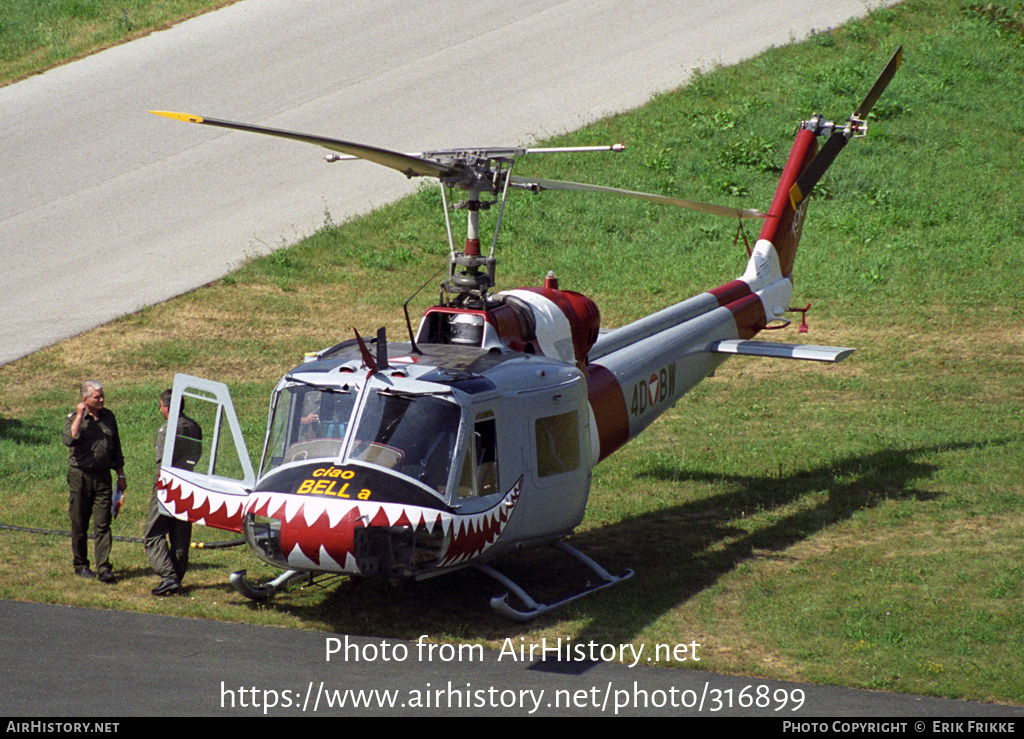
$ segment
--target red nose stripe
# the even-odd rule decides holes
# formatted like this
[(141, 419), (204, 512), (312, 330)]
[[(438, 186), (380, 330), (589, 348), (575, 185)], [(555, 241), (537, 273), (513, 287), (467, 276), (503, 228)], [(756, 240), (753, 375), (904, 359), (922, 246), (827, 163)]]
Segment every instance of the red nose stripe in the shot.
[(320, 558), (321, 546), (337, 564), (344, 566), (348, 555), (354, 553), (354, 528), (364, 526), (359, 509), (354, 507), (344, 515), (335, 526), (331, 526), (326, 512), (321, 514), (311, 525), (307, 525), (303, 512), (299, 511), (290, 522), (282, 521), (281, 526), (280, 541), (282, 552), (288, 556), (296, 545), (306, 557), (318, 565), (322, 564)]

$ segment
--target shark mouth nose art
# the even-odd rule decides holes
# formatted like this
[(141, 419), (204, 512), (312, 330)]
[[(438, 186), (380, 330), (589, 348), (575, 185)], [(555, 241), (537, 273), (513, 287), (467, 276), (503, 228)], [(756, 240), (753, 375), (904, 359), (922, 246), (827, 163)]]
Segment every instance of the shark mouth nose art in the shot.
[(245, 498), (239, 495), (211, 491), (182, 480), (163, 471), (157, 481), (157, 493), (158, 499), (168, 512), (176, 518), (211, 527), (237, 532), (242, 531), (242, 511)]
[(247, 521), (274, 519), (263, 531), (264, 542), (258, 548), (282, 566), (293, 569), (316, 569), (355, 574), (379, 574), (381, 567), (397, 567), (412, 571), (419, 565), (442, 566), (458, 565), (482, 554), (496, 542), (509, 521), (519, 499), (522, 483), (522, 478), (494, 505), (478, 513), (463, 515), (421, 506), (370, 501), (346, 501), (324, 497), (268, 492), (253, 493), (246, 499), (242, 513)]

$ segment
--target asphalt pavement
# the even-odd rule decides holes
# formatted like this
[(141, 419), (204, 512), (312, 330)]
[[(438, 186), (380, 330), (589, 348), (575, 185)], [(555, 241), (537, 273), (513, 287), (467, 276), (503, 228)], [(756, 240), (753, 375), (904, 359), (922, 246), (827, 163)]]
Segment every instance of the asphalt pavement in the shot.
[(1024, 708), (729, 676), (694, 670), (649, 667), (640, 646), (549, 640), (546, 653), (525, 651), (518, 638), (509, 638), (500, 650), (433, 644), (430, 640), (404, 641), (0, 600), (0, 716), (62, 717), (219, 716), (722, 716), (770, 718), (780, 721), (806, 722), (816, 718), (857, 719), (884, 717), (907, 723), (901, 733), (933, 734), (932, 719), (1023, 721)]

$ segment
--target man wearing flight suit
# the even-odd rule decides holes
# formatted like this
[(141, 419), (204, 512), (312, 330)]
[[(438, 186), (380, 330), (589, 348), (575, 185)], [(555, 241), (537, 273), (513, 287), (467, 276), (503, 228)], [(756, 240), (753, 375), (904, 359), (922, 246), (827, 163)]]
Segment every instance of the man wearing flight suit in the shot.
[(90, 567), (88, 556), (88, 533), (90, 518), (94, 524), (96, 565), (100, 582), (108, 584), (116, 582), (109, 560), (112, 542), (111, 530), (113, 489), (111, 471), (117, 471), (117, 490), (123, 494), (127, 487), (121, 443), (114, 414), (104, 406), (105, 400), (103, 387), (98, 381), (90, 380), (83, 383), (80, 390), (81, 399), (74, 412), (68, 415), (62, 436), (63, 443), (70, 449), (68, 478), (69, 490), (69, 516), (71, 521), (73, 565), (75, 574), (87, 578), (98, 577)]
[[(155, 483), (145, 528), (144, 549), (154, 570), (161, 578), (160, 583), (151, 591), (154, 596), (169, 595), (180, 592), (182, 580), (187, 570), (192, 524), (161, 513)], [(202, 433), (199, 423), (185, 415), (182, 408), (178, 415), (171, 467), (192, 471), (202, 453)], [(169, 388), (160, 395), (160, 411), (166, 421), (157, 432), (155, 440), (155, 451), (157, 475), (161, 466), (171, 402), (172, 392)]]

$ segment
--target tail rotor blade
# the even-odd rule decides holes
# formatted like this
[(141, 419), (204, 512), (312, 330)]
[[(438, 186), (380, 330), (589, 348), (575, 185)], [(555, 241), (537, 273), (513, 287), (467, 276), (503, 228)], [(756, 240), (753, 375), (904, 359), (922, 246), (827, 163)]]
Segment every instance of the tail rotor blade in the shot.
[(892, 79), (902, 63), (902, 45), (900, 45), (893, 54), (886, 66), (864, 99), (854, 112), (853, 117), (861, 120), (865, 119)]
[(808, 196), (851, 137), (864, 134), (866, 130), (866, 118), (891, 81), (902, 62), (902, 46), (898, 46), (886, 66), (844, 127), (835, 126), (828, 140), (818, 153), (796, 180), (789, 193), (792, 206), (796, 208), (800, 202)]

